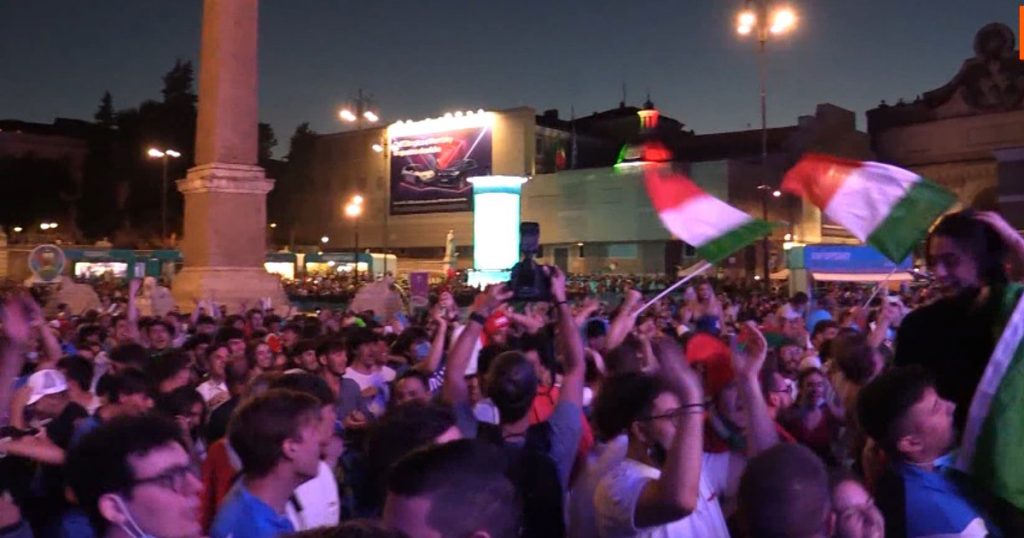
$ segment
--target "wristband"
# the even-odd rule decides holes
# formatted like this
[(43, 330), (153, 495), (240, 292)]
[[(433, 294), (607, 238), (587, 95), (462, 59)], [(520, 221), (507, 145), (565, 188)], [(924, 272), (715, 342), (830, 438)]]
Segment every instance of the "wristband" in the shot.
[(468, 317), (469, 321), (478, 323), (482, 326), (486, 325), (487, 318), (481, 314), (476, 312), (471, 312)]
[(554, 304), (557, 308), (558, 307), (562, 305), (567, 305), (569, 301), (565, 300), (560, 300), (562, 301), (555, 301)]

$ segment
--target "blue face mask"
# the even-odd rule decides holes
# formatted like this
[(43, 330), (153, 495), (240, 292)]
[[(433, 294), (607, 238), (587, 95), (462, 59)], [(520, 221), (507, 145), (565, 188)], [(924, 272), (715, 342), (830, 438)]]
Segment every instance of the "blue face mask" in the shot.
[(421, 360), (425, 359), (430, 353), (431, 347), (431, 343), (423, 341), (418, 343), (414, 345), (413, 350), (416, 359)]

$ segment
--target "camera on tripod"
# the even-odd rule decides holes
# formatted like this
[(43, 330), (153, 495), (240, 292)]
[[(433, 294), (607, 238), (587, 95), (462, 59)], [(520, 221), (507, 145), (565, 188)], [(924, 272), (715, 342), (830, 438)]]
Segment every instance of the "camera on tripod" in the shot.
[(542, 265), (537, 264), (535, 259), (539, 251), (539, 237), (540, 231), (539, 224), (535, 222), (521, 222), (520, 227), (520, 244), (521, 260), (512, 267), (510, 279), (508, 286), (513, 291), (514, 295), (512, 300), (528, 302), (548, 302), (552, 301), (550, 281), (550, 276), (546, 274)]

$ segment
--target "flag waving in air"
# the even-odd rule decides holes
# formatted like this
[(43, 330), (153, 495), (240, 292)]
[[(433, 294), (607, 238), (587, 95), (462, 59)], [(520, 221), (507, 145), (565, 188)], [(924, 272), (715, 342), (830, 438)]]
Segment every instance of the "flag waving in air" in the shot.
[(772, 225), (756, 219), (708, 194), (683, 174), (660, 166), (648, 166), (645, 172), (645, 185), (652, 203), (662, 223), (673, 235), (696, 248), (698, 254), (713, 265), (741, 248), (752, 243), (770, 233)]
[(956, 202), (955, 196), (943, 188), (907, 170), (877, 162), (864, 162), (817, 154), (807, 154), (785, 176), (781, 187), (783, 191), (803, 197), (821, 209), (823, 213), (862, 241), (872, 246), (896, 263), (904, 260), (918, 242), (922, 240), (933, 222)]

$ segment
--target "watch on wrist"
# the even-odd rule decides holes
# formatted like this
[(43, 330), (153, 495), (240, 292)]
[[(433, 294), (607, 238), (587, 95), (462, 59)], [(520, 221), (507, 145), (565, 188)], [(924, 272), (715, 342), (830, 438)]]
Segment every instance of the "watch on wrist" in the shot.
[(486, 325), (487, 317), (480, 313), (475, 311), (470, 313), (468, 317), (469, 321), (478, 323), (482, 326)]

